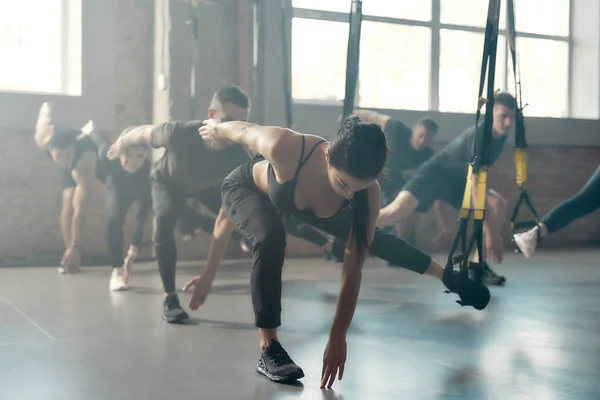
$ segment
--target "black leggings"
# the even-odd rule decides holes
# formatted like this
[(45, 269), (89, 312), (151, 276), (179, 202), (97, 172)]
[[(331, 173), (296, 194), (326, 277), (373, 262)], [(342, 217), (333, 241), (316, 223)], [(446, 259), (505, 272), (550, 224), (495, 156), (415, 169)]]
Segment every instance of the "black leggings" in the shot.
[[(252, 179), (250, 163), (234, 170), (225, 180), (222, 186), (223, 201), (230, 218), (236, 225), (252, 242), (253, 267), (251, 273), (251, 292), (256, 326), (260, 328), (277, 328), (280, 324), (282, 283), (281, 276), (285, 253), (286, 241), (285, 229), (277, 210), (268, 197), (257, 188)], [(371, 247), (371, 254), (394, 264), (422, 274), (426, 271), (432, 261), (430, 257), (396, 236), (377, 229)], [(297, 216), (305, 222), (341, 240), (346, 241), (351, 227), (349, 209), (340, 211), (334, 218), (324, 219)]]
[(106, 189), (106, 205), (107, 227), (107, 242), (110, 261), (113, 268), (121, 267), (123, 264), (123, 228), (128, 210), (134, 202), (140, 201), (135, 221), (133, 235), (131, 243), (134, 246), (140, 246), (142, 240), (144, 227), (150, 207), (150, 197), (149, 193), (143, 198), (132, 196), (119, 195), (119, 191), (107, 184)]
[(580, 191), (574, 196), (558, 205), (542, 217), (541, 221), (547, 228), (549, 233), (557, 231), (564, 228), (575, 220), (591, 213), (600, 207), (600, 167), (598, 167), (595, 172)]
[[(191, 233), (198, 228), (205, 233), (212, 234), (215, 222), (215, 218), (198, 213), (192, 206), (186, 204), (179, 218), (179, 222), (178, 229), (181, 234), (186, 234)], [(328, 242), (328, 238), (320, 232), (296, 218), (290, 215), (290, 219), (283, 219), (284, 228), (287, 234), (312, 243), (320, 247), (324, 247)], [(237, 242), (244, 240), (243, 234), (236, 228), (232, 234), (232, 239)], [(221, 199), (219, 190), (219, 204)]]
[(153, 207), (156, 219), (156, 229), (154, 239), (155, 251), (160, 274), (165, 292), (170, 293), (175, 292), (176, 288), (175, 284), (177, 252), (175, 241), (175, 228), (181, 211), (187, 198), (192, 198), (197, 200), (212, 212), (217, 214), (221, 206), (220, 196), (220, 192), (217, 186), (206, 189), (194, 195), (190, 195), (175, 187), (167, 184), (159, 180), (152, 179), (152, 199)]

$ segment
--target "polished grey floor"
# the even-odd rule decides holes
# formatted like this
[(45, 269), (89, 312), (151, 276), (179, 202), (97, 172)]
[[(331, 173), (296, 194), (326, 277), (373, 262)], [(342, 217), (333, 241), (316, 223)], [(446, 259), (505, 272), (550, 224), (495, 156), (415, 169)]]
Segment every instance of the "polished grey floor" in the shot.
[[(306, 374), (301, 386), (284, 386), (271, 383), (254, 372), (258, 342), (253, 324), (249, 290), (249, 263), (224, 264), (206, 304), (186, 326), (166, 325), (160, 318), (162, 296), (155, 264), (138, 265), (131, 282), (134, 287), (128, 292), (112, 293), (108, 292), (108, 268), (88, 268), (76, 276), (59, 276), (54, 268), (0, 269), (0, 399), (64, 399), (85, 400), (108, 399), (358, 399), (362, 400), (399, 399), (600, 399), (600, 251), (546, 252), (538, 254), (532, 263), (512, 254), (498, 270), (507, 275), (508, 286), (492, 289), (493, 301), (484, 313), (458, 306), (434, 279), (387, 267), (382, 262), (370, 262), (365, 271), (359, 304), (348, 338), (348, 358), (344, 379), (335, 383), (333, 390), (322, 391), (318, 388), (322, 356), (338, 290), (339, 267), (316, 260), (291, 260), (286, 263), (281, 341)], [(180, 266), (178, 279), (180, 286), (202, 267), (188, 263)]]

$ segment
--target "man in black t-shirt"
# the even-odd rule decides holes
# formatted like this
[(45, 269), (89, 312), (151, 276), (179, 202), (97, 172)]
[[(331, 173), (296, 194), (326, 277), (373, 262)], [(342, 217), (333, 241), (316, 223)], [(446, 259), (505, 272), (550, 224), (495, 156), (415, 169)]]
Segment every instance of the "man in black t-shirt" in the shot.
[[(387, 171), (386, 176), (379, 180), (382, 192), (382, 207), (388, 205), (397, 195), (407, 181), (405, 175), (412, 172), (431, 157), (433, 156), (433, 151), (430, 146), (432, 140), (438, 132), (438, 124), (430, 118), (421, 118), (410, 128), (402, 122), (387, 115), (368, 110), (355, 110), (354, 114), (359, 116), (363, 120), (380, 125), (386, 136), (391, 151), (386, 165)], [(413, 214), (400, 224), (396, 224), (396, 235), (414, 243), (414, 232), (417, 220), (417, 214)]]
[[(476, 135), (483, 135), (483, 123), (476, 130), (475, 126), (469, 128), (417, 169), (416, 173), (406, 184), (391, 204), (381, 210), (378, 220), (378, 226), (384, 226), (403, 220), (415, 212), (426, 212), (435, 201), (440, 199), (457, 209), (461, 207), (465, 187), (468, 164), (471, 160)], [(489, 189), (486, 198), (486, 216), (484, 224), (486, 259), (502, 261), (503, 241), (500, 235), (502, 226), (506, 213), (506, 202), (499, 194)], [(491, 152), (488, 166), (492, 165), (501, 153), (507, 138), (514, 126), (516, 102), (513, 96), (507, 93), (497, 93), (493, 113)], [(505, 282), (505, 278), (495, 275), (486, 263), (484, 278), (488, 284), (501, 284)]]
[(65, 250), (59, 266), (59, 273), (63, 274), (76, 272), (81, 263), (81, 255), (82, 223), (85, 214), (85, 210), (91, 195), (96, 177), (96, 167), (97, 161), (95, 145), (88, 139), (78, 140), (79, 130), (55, 126), (52, 116), (52, 110), (50, 104), (46, 102), (40, 108), (34, 136), (36, 144), (41, 150), (45, 151), (55, 164), (59, 165), (62, 194), (62, 206), (60, 218), (60, 224)]
[[(213, 258), (220, 259), (225, 253), (233, 227), (220, 207), (220, 202), (213, 208), (213, 192), (219, 189), (220, 183), (233, 169), (250, 160), (247, 150), (237, 143), (230, 143), (220, 147), (209, 147), (199, 135), (198, 130), (202, 125), (202, 121), (174, 121), (156, 125), (145, 125), (137, 127), (117, 139), (109, 151), (109, 157), (117, 157), (122, 149), (139, 144), (147, 144), (155, 148), (164, 148), (164, 154), (154, 162), (151, 172), (152, 202), (156, 220), (156, 229), (154, 238), (155, 252), (166, 297), (163, 304), (163, 320), (172, 323), (178, 323), (190, 318), (182, 308), (176, 293), (175, 279), (176, 257), (175, 228), (186, 199), (193, 198), (211, 209), (217, 216), (207, 262), (211, 264)], [(246, 94), (237, 86), (227, 85), (215, 93), (208, 112), (209, 118), (225, 121), (230, 120), (247, 120), (249, 116), (250, 102)]]

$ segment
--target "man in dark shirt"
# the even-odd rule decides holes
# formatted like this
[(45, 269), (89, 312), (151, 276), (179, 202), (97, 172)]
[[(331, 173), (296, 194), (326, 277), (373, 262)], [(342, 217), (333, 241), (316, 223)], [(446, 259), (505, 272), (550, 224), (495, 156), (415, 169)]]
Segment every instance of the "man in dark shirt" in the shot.
[[(164, 149), (164, 154), (153, 164), (151, 174), (152, 202), (156, 220), (156, 229), (154, 239), (156, 256), (166, 297), (163, 306), (163, 320), (172, 323), (179, 323), (189, 318), (188, 314), (182, 309), (176, 291), (175, 281), (176, 269), (176, 247), (174, 234), (179, 215), (184, 206), (186, 199), (191, 198), (210, 208), (217, 216), (207, 262), (209, 265), (214, 258), (220, 259), (226, 250), (233, 227), (220, 207), (220, 202), (213, 208), (212, 195), (226, 176), (239, 165), (250, 160), (247, 150), (238, 144), (230, 143), (220, 147), (208, 147), (200, 136), (198, 130), (202, 125), (202, 121), (175, 121), (157, 125), (146, 125), (134, 128), (126, 134), (117, 139), (109, 151), (109, 157), (114, 158), (125, 148), (141, 144)], [(228, 85), (221, 88), (214, 96), (208, 112), (209, 117), (223, 121), (234, 120), (247, 121), (249, 114), (250, 102), (246, 94), (237, 86)]]
[[(89, 137), (98, 148), (98, 178), (105, 182), (105, 187), (107, 226), (107, 242), (112, 271), (109, 286), (110, 290), (115, 291), (126, 289), (131, 269), (136, 258), (142, 241), (144, 228), (151, 207), (150, 172), (151, 163), (148, 146), (142, 145), (125, 148), (117, 159), (110, 160), (107, 153), (111, 145), (108, 139), (94, 129), (94, 122), (90, 120), (81, 130), (83, 138)], [(138, 206), (132, 239), (125, 259), (123, 259), (123, 228), (128, 210), (137, 201)], [(127, 134), (132, 128), (127, 128), (121, 135)]]
[[(381, 210), (378, 220), (378, 226), (385, 226), (405, 219), (416, 211), (425, 212), (430, 208), (434, 201), (440, 199), (457, 209), (461, 207), (466, 182), (467, 166), (471, 159), (476, 135), (483, 135), (483, 124), (476, 128), (474, 125), (452, 141), (443, 149), (418, 168), (414, 176), (409, 180), (395, 199), (386, 207)], [(506, 202), (499, 194), (489, 189), (486, 198), (486, 216), (484, 224), (486, 259), (502, 261), (503, 241), (500, 235), (502, 226), (506, 213)], [(513, 130), (516, 107), (516, 102), (513, 96), (507, 93), (498, 93), (495, 98), (495, 105), (493, 111), (493, 118), (490, 166), (494, 163), (502, 151), (508, 135)], [(503, 284), (505, 279), (495, 274), (486, 263), (484, 277), (488, 284)], [(478, 177), (474, 176), (474, 183)]]
[[(430, 145), (438, 130), (438, 124), (430, 118), (421, 118), (410, 128), (402, 122), (387, 115), (368, 110), (355, 110), (354, 114), (366, 121), (379, 124), (385, 132), (391, 152), (388, 158), (386, 176), (380, 179), (380, 184), (382, 192), (382, 207), (388, 205), (397, 195), (407, 181), (405, 175), (413, 171), (434, 155)], [(408, 239), (414, 243), (414, 233), (417, 221), (417, 214), (413, 214), (400, 223), (396, 224), (396, 235), (404, 239)]]
[(55, 126), (52, 116), (51, 104), (44, 102), (40, 109), (36, 126), (34, 138), (37, 146), (48, 154), (55, 164), (59, 165), (62, 194), (62, 208), (60, 218), (60, 224), (65, 250), (59, 266), (59, 273), (63, 274), (76, 272), (81, 263), (81, 239), (82, 223), (91, 193), (96, 177), (96, 169), (97, 159), (95, 146), (89, 139), (77, 140), (79, 130)]

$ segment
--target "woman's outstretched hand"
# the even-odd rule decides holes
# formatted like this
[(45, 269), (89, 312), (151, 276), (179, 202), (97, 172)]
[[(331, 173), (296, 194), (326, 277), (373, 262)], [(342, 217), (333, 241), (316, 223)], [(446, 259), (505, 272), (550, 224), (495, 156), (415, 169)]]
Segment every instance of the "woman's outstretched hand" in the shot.
[(339, 335), (331, 333), (326, 347), (323, 359), (322, 376), (320, 388), (331, 388), (337, 376), (340, 381), (343, 377), (344, 368), (347, 354), (346, 338), (344, 333)]

